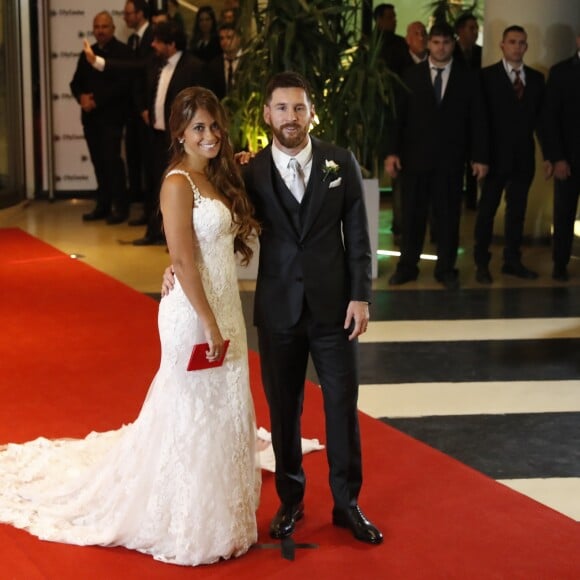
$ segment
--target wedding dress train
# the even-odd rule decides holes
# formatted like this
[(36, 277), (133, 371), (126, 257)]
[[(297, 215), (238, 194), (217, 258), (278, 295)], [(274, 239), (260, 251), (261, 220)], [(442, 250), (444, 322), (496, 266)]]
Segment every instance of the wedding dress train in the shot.
[(224, 338), (231, 339), (224, 366), (190, 373), (186, 369), (193, 344), (204, 341), (197, 316), (177, 280), (174, 290), (160, 301), (158, 322), (162, 350), (161, 363), (136, 421), (115, 431), (89, 434), (84, 440), (49, 440), (42, 438), (23, 444), (7, 444), (0, 450), (0, 521), (24, 529), (44, 540), (83, 545), (123, 546), (152, 555), (156, 560), (183, 565), (197, 565), (244, 554), (257, 539), (255, 514), (260, 490), (260, 475), (255, 458), (256, 427), (250, 390), (245, 329), (238, 288), (233, 246), (234, 229), (229, 209), (219, 200), (204, 198), (190, 180), (194, 193), (193, 219), (199, 245), (196, 252), (204, 288)]

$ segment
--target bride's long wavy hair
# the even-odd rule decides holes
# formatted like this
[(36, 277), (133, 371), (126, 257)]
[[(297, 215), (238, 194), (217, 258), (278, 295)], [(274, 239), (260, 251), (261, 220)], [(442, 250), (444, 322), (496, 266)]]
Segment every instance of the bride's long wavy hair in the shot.
[(195, 115), (198, 109), (203, 109), (213, 117), (218, 127), (221, 137), (220, 150), (217, 156), (209, 161), (206, 171), (206, 175), (215, 188), (230, 200), (232, 218), (238, 229), (234, 242), (234, 250), (242, 255), (242, 264), (247, 265), (254, 253), (249, 243), (256, 237), (260, 230), (260, 225), (254, 217), (254, 209), (246, 193), (239, 166), (235, 161), (229, 137), (226, 113), (214, 93), (202, 87), (194, 86), (182, 90), (175, 99), (172, 105), (169, 123), (171, 138), (171, 158), (167, 171), (180, 164), (186, 155), (183, 145), (180, 141), (186, 128)]

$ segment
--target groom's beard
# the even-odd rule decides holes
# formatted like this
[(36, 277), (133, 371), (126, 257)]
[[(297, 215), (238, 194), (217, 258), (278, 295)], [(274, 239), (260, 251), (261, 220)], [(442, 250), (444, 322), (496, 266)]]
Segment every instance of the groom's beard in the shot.
[[(272, 127), (272, 132), (280, 143), (285, 147), (289, 149), (293, 149), (305, 142), (308, 134), (308, 128), (302, 128), (299, 124), (289, 123), (276, 128)], [(287, 135), (283, 130), (287, 128), (291, 128), (296, 129), (296, 132), (291, 135)]]

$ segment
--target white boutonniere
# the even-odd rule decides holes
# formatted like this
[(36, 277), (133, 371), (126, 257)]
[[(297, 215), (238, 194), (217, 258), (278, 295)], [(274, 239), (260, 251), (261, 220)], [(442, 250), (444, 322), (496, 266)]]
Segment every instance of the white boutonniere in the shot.
[(335, 161), (326, 159), (323, 168), (323, 182), (331, 178), (336, 178), (340, 169), (340, 167)]

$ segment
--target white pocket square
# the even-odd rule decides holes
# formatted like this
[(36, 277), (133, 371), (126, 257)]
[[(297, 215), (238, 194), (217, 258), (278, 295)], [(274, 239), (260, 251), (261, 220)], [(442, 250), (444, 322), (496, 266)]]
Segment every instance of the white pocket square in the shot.
[(338, 178), (334, 180), (329, 183), (329, 189), (332, 188), (339, 186), (341, 183), (342, 179), (343, 178), (339, 177)]

